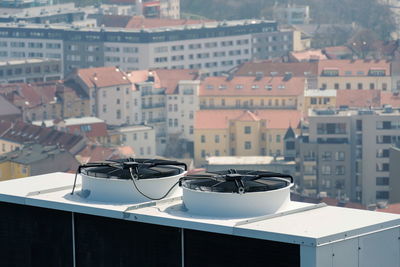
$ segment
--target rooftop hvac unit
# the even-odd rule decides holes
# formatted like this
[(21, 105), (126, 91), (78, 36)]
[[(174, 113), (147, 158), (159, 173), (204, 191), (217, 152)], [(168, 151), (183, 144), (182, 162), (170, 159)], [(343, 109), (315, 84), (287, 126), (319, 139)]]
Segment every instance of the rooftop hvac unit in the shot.
[(197, 215), (219, 217), (249, 217), (260, 216), (275, 213), (286, 207), (290, 200), (290, 189), (293, 185), (293, 180), (292, 176), (283, 174), (263, 171), (235, 170), (231, 170), (211, 172), (204, 174), (199, 174), (189, 175), (182, 178), (180, 183), (183, 190), (183, 203), (189, 212)]
[(80, 174), (82, 179), (82, 188), (77, 194), (81, 197), (91, 201), (122, 203), (136, 203), (162, 199), (168, 197), (176, 197), (181, 195), (181, 190), (177, 185), (181, 177), (186, 174), (187, 170), (186, 164), (181, 162), (155, 159), (136, 159), (128, 158), (126, 159), (112, 160), (104, 162), (94, 163), (90, 163), (79, 166), (75, 178), (73, 189), (71, 194), (74, 194), (76, 183), (77, 175)]

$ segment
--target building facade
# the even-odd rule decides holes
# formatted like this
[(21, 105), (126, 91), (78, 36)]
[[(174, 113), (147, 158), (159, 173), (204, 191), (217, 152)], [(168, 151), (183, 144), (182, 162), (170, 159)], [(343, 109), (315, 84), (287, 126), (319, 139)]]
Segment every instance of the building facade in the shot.
[[(284, 54), (292, 50), (295, 39), (293, 32), (278, 31), (276, 22), (255, 20), (251, 21), (206, 22), (199, 24), (164, 27), (137, 29), (126, 29), (122, 31), (117, 28), (85, 28), (77, 26), (50, 26), (30, 24), (0, 24), (0, 59), (5, 60), (12, 58), (24, 59), (31, 57), (62, 59), (64, 72), (68, 73), (78, 67), (83, 68), (105, 66), (118, 66), (124, 70), (132, 70), (153, 68), (186, 69), (206, 69), (209, 74), (215, 75), (228, 70), (239, 64), (255, 58), (261, 59)], [(271, 46), (258, 40), (270, 40), (275, 45)], [(268, 49), (268, 53), (259, 49)]]
[(308, 131), (299, 140), (299, 160), (301, 176), (301, 185), (306, 192), (313, 194), (324, 192), (333, 197), (343, 197), (360, 202), (365, 205), (372, 204), (381, 201), (389, 201), (389, 173), (390, 169), (389, 158), (389, 150), (392, 145), (398, 142), (400, 135), (400, 112), (388, 106), (384, 108), (352, 110), (348, 109), (311, 110), (308, 117), (309, 123)]

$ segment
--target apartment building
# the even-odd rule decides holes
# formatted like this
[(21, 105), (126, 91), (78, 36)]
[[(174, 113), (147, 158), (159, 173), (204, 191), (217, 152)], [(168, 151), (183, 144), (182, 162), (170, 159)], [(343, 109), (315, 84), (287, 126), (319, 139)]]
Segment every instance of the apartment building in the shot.
[(128, 146), (132, 148), (134, 153), (134, 156), (144, 158), (142, 157), (149, 158), (153, 158), (157, 155), (157, 151), (156, 132), (154, 127), (146, 125), (133, 125), (129, 126), (117, 127), (112, 130), (114, 133), (118, 133), (120, 136), (120, 144), (124, 146)]
[(392, 91), (391, 64), (389, 61), (383, 60), (323, 60), (318, 62), (318, 88), (326, 89), (345, 90), (373, 90)]
[[(60, 60), (43, 58), (29, 58), (25, 59), (4, 61), (0, 61), (0, 84), (5, 83), (31, 83), (36, 82), (57, 81), (63, 79), (63, 74), (62, 65)], [(0, 40), (0, 47), (6, 44)], [(39, 56), (43, 56), (43, 53), (37, 55)]]
[(308, 24), (310, 20), (310, 10), (309, 6), (305, 6), (291, 5), (290, 4), (285, 6), (281, 6), (275, 5), (273, 8), (273, 18), (281, 23), (286, 24)]
[(21, 110), (24, 121), (29, 121), (55, 119), (82, 116), (87, 116), (89, 111), (89, 100), (86, 94), (82, 93), (71, 88), (60, 82), (45, 82), (32, 84), (24, 83), (17, 83), (0, 85), (0, 94)]
[(89, 97), (89, 104), (91, 115), (104, 120), (107, 124), (116, 125), (140, 123), (142, 121), (139, 117), (139, 112), (141, 108), (140, 97), (140, 93), (139, 92), (129, 79), (129, 74), (122, 71), (117, 67), (99, 67), (101, 68), (79, 69), (66, 78), (66, 83), (74, 84), (79, 89), (85, 92)]
[(389, 148), (400, 140), (400, 111), (387, 105), (385, 108), (367, 109), (356, 110), (350, 109), (312, 110), (308, 115), (309, 125), (308, 134), (303, 134), (299, 141), (300, 167), (302, 174), (301, 185), (306, 192), (318, 194), (324, 192), (333, 197), (340, 196), (349, 198), (354, 201), (358, 201), (365, 205), (388, 200), (390, 187), (389, 174), (390, 169), (389, 158)]
[[(240, 20), (242, 21), (208, 22), (170, 26), (162, 21), (151, 28), (131, 28), (127, 29), (96, 27), (87, 28), (76, 26), (71, 26), (28, 24), (0, 24), (0, 60), (7, 60), (11, 58), (25, 59), (30, 57), (43, 58), (61, 59), (63, 63), (63, 69), (66, 74), (77, 68), (84, 68), (104, 66), (118, 66), (123, 70), (131, 70), (155, 68), (182, 69), (206, 69), (208, 74), (216, 75), (237, 65), (255, 58), (261, 59), (284, 54), (292, 50), (293, 44), (297, 41), (293, 32), (279, 31), (276, 22), (257, 20)], [(258, 50), (258, 48), (268, 49), (267, 44), (259, 41), (268, 39), (272, 36), (275, 48), (270, 54)]]
[(217, 109), (292, 109), (299, 110), (303, 109), (303, 96), (307, 83), (305, 78), (299, 77), (293, 77), (288, 73), (284, 76), (264, 76), (261, 72), (256, 77), (246, 76), (218, 77), (209, 77), (204, 79), (201, 84), (199, 96), (200, 100), (200, 108), (210, 110)]
[(251, 111), (247, 110), (201, 110), (196, 113), (195, 128), (194, 127), (195, 136), (195, 161), (196, 167), (206, 163), (206, 157), (211, 156), (278, 156), (282, 155), (285, 148), (284, 139), (286, 133), (290, 127), (294, 127), (294, 131), (299, 132), (297, 128), (301, 119), (301, 112), (296, 110), (255, 110)]

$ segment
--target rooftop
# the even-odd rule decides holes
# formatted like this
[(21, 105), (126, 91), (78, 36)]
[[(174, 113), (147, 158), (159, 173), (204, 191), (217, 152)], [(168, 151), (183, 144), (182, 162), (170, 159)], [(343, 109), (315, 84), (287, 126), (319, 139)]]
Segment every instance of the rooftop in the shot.
[(329, 89), (325, 90), (313, 89), (309, 89), (304, 91), (304, 96), (307, 97), (336, 97), (338, 93), (338, 91), (336, 90), (331, 90)]
[(295, 110), (257, 110), (253, 111), (245, 110), (201, 110), (196, 112), (195, 125), (195, 129), (227, 129), (230, 121), (240, 120), (241, 121), (249, 121), (266, 120), (266, 129), (288, 129), (289, 126), (296, 127), (299, 125), (301, 118), (301, 111)]
[(132, 85), (128, 78), (126, 73), (115, 67), (98, 67), (96, 68), (78, 69), (76, 72), (77, 76), (82, 79), (84, 83), (88, 88), (99, 87), (109, 87), (119, 85)]
[(246, 62), (238, 66), (238, 68), (235, 72), (235, 75), (240, 76), (256, 76), (257, 72), (263, 73), (263, 75), (268, 76), (272, 76), (273, 73), (276, 76), (283, 76), (288, 72), (292, 73), (292, 77), (297, 77), (316, 76), (318, 72), (318, 67), (317, 62), (294, 62), (288, 63), (265, 61), (259, 62)]
[(55, 59), (41, 58), (32, 58), (28, 59), (22, 59), (24, 60), (18, 59), (13, 59), (5, 61), (0, 61), (0, 67), (3, 66), (9, 66), (30, 64), (48, 62), (60, 62), (60, 61)]
[[(12, 162), (26, 165), (41, 161), (53, 156), (63, 153), (66, 151), (61, 149), (57, 146), (43, 146), (39, 144), (35, 144), (31, 145), (25, 146), (21, 150), (17, 150), (0, 155), (0, 162), (4, 162), (8, 161)], [(72, 166), (68, 166), (64, 171), (69, 169)]]
[[(92, 124), (97, 123), (104, 123), (104, 120), (100, 119), (96, 117), (82, 117), (80, 118), (69, 118), (63, 119), (65, 126), (80, 125)], [(55, 126), (53, 125), (58, 123), (54, 120), (47, 120), (43, 121), (35, 121), (31, 123), (38, 126), (40, 126), (44, 123), (46, 127), (50, 127)]]
[(381, 70), (385, 71), (384, 76), (391, 76), (390, 67), (391, 65), (389, 61), (383, 60), (323, 60), (318, 62), (318, 72), (320, 76), (324, 71), (331, 70), (337, 70), (339, 76), (369, 76), (371, 70)]
[(201, 83), (199, 95), (202, 96), (237, 96), (241, 95), (256, 96), (298, 96), (303, 94), (305, 86), (305, 79), (302, 77), (272, 77), (268, 76), (259, 78), (248, 76), (235, 76), (231, 79), (227, 79), (226, 77), (208, 77)]
[[(304, 203), (292, 201), (286, 209), (280, 211), (276, 214), (252, 218), (215, 218), (196, 216), (184, 211), (182, 207), (182, 200), (178, 198), (166, 199), (162, 201), (150, 202), (140, 205), (93, 202), (83, 199), (76, 195), (70, 195), (75, 175), (66, 173), (53, 173), (42, 175), (0, 182), (0, 201), (24, 204), (34, 206), (68, 211), (140, 222), (204, 231), (269, 240), (304, 245), (311, 247), (315, 247), (373, 232), (396, 227), (400, 224), (400, 215), (381, 213), (354, 209)], [(81, 183), (78, 176), (78, 191)]]

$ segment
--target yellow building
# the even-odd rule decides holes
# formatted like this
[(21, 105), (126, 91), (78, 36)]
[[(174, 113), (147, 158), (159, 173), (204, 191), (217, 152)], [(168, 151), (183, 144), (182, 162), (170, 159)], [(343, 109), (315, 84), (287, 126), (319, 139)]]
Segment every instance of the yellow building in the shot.
[(392, 83), (390, 62), (383, 60), (323, 60), (318, 62), (318, 88), (324, 89), (347, 90), (373, 90), (392, 91)]
[(295, 109), (302, 110), (302, 96), (307, 85), (304, 77), (292, 77), (289, 73), (284, 77), (264, 77), (260, 72), (259, 76), (254, 77), (248, 76), (236, 76), (232, 78), (220, 77), (208, 77), (201, 83), (199, 95), (200, 103), (200, 109)]
[(318, 90), (306, 90), (304, 93), (304, 114), (308, 114), (308, 111), (310, 108), (315, 109), (319, 109), (334, 108), (336, 107), (336, 103), (337, 91), (335, 90), (328, 89), (324, 90), (320, 90), (316, 89)]
[(197, 166), (204, 164), (207, 156), (254, 156), (265, 155), (276, 156), (283, 155), (284, 149), (284, 136), (290, 126), (295, 127), (294, 131), (298, 133), (297, 127), (300, 121), (302, 112), (295, 110), (258, 110), (254, 111), (244, 110), (201, 110), (196, 113), (195, 127), (194, 131), (195, 139), (195, 162)]

